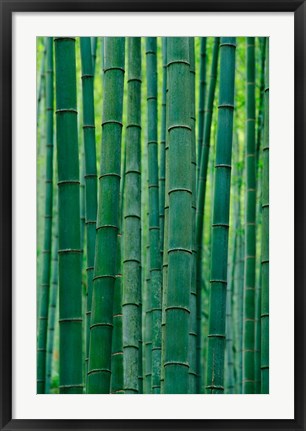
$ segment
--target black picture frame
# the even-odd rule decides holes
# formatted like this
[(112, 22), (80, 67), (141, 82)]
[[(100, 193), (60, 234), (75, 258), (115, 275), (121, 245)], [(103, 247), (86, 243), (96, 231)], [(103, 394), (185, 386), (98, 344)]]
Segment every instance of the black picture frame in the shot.
[[(305, 1), (297, 0), (193, 0), (189, 1), (107, 0), (74, 1), (66, 0), (43, 1), (39, 0), (23, 1), (0, 0), (1, 36), (0, 67), (1, 71), (0, 90), (1, 115), (0, 126), (1, 135), (0, 150), (1, 177), (0, 186), (0, 273), (1, 277), (0, 296), (0, 326), (0, 418), (1, 430), (57, 430), (80, 429), (84, 430), (101, 429), (105, 430), (112, 429), (192, 429), (219, 430), (234, 429), (271, 430), (305, 430), (305, 390), (306, 386), (305, 357), (305, 321), (304, 312), (306, 308), (304, 291), (305, 285), (304, 268), (305, 264), (304, 257), (305, 209), (305, 178), (304, 174), (305, 162), (305, 68), (306, 6)], [(295, 185), (294, 194), (295, 202), (294, 209), (295, 213), (294, 220), (295, 263), (294, 270), (295, 284), (294, 288), (295, 358), (294, 390), (295, 402), (295, 418), (291, 420), (152, 420), (42, 420), (33, 419), (21, 420), (12, 419), (12, 252), (12, 175), (12, 17), (14, 12), (86, 12), (84, 11), (141, 12), (195, 12), (199, 11), (228, 12), (294, 12), (294, 66), (295, 70), (294, 109), (294, 152)]]

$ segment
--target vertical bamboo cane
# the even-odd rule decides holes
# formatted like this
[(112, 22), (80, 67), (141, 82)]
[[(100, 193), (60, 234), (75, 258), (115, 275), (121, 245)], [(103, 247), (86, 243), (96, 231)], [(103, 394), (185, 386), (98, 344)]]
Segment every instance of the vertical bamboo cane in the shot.
[(255, 41), (255, 37), (248, 37), (246, 42), (247, 46), (247, 90), (246, 107), (247, 111), (246, 130), (246, 186), (247, 190), (246, 199), (246, 228), (245, 261), (244, 309), (244, 322), (243, 335), (244, 339), (243, 343), (244, 347), (243, 360), (243, 389), (244, 393), (254, 393), (254, 376), (255, 326), (255, 273), (256, 251), (256, 185), (255, 144)]
[(48, 37), (46, 41), (47, 58), (46, 99), (46, 165), (45, 194), (45, 214), (43, 263), (43, 269), (40, 299), (38, 329), (37, 356), (37, 393), (45, 393), (46, 365), (47, 329), (48, 323), (49, 298), (50, 282), (51, 260), (52, 224), (53, 183), (53, 128), (54, 121), (53, 117), (54, 111), (53, 66), (53, 39)]
[(106, 37), (104, 51), (104, 88), (102, 134), (103, 132), (100, 173), (98, 188), (98, 205), (93, 289), (89, 357), (88, 385), (87, 392), (92, 393), (110, 393), (110, 387), (113, 316), (114, 289), (116, 270), (117, 238), (119, 219), (121, 152), (122, 120), (124, 75), (125, 39), (117, 37)]
[(190, 221), (192, 217), (192, 185), (191, 164), (192, 140), (190, 122), (190, 98), (188, 94), (190, 90), (189, 39), (185, 38), (174, 37), (168, 39), (167, 77), (169, 88), (169, 119), (168, 128), (169, 150), (169, 237), (168, 260), (168, 283), (165, 313), (166, 317), (165, 352), (165, 378), (164, 387), (165, 393), (187, 393), (189, 380), (189, 361), (188, 354), (191, 282), (192, 260), (192, 233)]
[(126, 141), (126, 158), (125, 181), (124, 226), (123, 278), (124, 282), (123, 299), (123, 330), (124, 372), (124, 391), (128, 394), (139, 393), (139, 363), (140, 359), (141, 321), (141, 38), (128, 38), (128, 72), (127, 89), (128, 95)]
[(66, 394), (83, 393), (82, 338), (82, 301), (81, 278), (80, 220), (80, 194), (77, 117), (76, 84), (75, 38), (64, 37), (55, 39), (56, 79), (56, 110), (58, 181), (59, 217), (59, 311), (60, 333), (60, 392)]
[(159, 202), (158, 183), (157, 124), (157, 62), (156, 53), (157, 43), (156, 38), (146, 38), (147, 80), (147, 97), (148, 119), (148, 157), (149, 219), (150, 257), (151, 300), (152, 326), (152, 393), (160, 393), (161, 344), (161, 289), (162, 285), (161, 272), (160, 238), (159, 223)]
[(211, 282), (208, 346), (207, 375), (207, 384), (206, 389), (208, 393), (216, 394), (224, 392), (224, 359), (225, 337), (226, 298), (227, 276), (228, 242), (229, 215), (230, 193), (231, 165), (233, 126), (234, 98), (236, 38), (222, 37), (220, 45), (220, 92), (219, 97), (218, 128), (216, 156), (214, 196), (214, 208), (212, 230), (212, 243)]
[(266, 40), (266, 46), (265, 84), (264, 103), (264, 132), (262, 188), (262, 288), (261, 311), (261, 392), (266, 394), (269, 393), (269, 39)]

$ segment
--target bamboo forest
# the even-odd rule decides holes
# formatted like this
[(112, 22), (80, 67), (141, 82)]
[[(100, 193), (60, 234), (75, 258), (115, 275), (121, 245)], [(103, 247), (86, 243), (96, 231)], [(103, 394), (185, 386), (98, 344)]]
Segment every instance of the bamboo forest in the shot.
[(264, 37), (37, 37), (37, 394), (269, 394), (269, 39)]

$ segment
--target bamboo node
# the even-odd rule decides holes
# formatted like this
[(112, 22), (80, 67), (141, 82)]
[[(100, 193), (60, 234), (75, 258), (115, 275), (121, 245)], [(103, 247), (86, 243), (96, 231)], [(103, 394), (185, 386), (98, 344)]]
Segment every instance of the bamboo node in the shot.
[(106, 368), (96, 368), (98, 369), (93, 369), (89, 371), (88, 372), (87, 374), (89, 375), (97, 373), (101, 373), (106, 372), (111, 374), (111, 370), (110, 370)]
[(63, 109), (58, 109), (54, 112), (57, 114), (64, 113), (72, 113), (76, 114), (79, 112), (75, 109), (71, 108), (67, 108)]
[(190, 310), (187, 307), (178, 305), (173, 305), (175, 306), (169, 306), (165, 307), (165, 312), (169, 310), (180, 310), (185, 311), (189, 314), (190, 314)]
[(225, 103), (223, 104), (218, 105), (218, 109), (230, 109), (234, 110), (235, 106), (233, 104)]
[(168, 249), (168, 254), (172, 253), (173, 252), (185, 252), (191, 254), (192, 254), (192, 251), (189, 249), (181, 247), (175, 247), (177, 248), (172, 248)]
[(105, 177), (107, 177), (111, 176), (116, 177), (120, 179), (121, 177), (121, 175), (117, 173), (104, 173), (106, 174), (101, 174), (98, 179), (100, 180), (101, 179)]
[(142, 83), (142, 80), (140, 78), (132, 77), (127, 79), (127, 83), (133, 82), (137, 82)]
[(86, 220), (85, 223), (85, 225), (90, 225), (91, 224), (96, 225), (96, 220)]
[(113, 324), (111, 323), (92, 323), (94, 324), (90, 325), (90, 329), (93, 329), (95, 327), (109, 327), (113, 328)]
[(112, 67), (104, 68), (103, 71), (105, 73), (108, 71), (114, 70), (123, 71), (121, 72), (125, 73), (125, 69), (121, 67), (117, 67), (119, 66), (115, 67)]
[(189, 125), (185, 125), (181, 124), (183, 125), (176, 124), (178, 125), (173, 125), (169, 127), (168, 128), (168, 132), (169, 132), (174, 129), (180, 128), (185, 129), (191, 131), (192, 131), (191, 127)]
[(139, 215), (133, 214), (128, 214), (124, 216), (125, 219), (130, 218), (136, 218), (140, 220), (141, 220), (141, 217)]
[(269, 259), (265, 260), (263, 260), (262, 259), (261, 264), (265, 264), (269, 263)]
[(174, 365), (178, 365), (183, 366), (189, 368), (190, 366), (188, 362), (178, 361), (166, 361), (168, 362), (164, 362), (164, 367)]
[(220, 42), (219, 47), (225, 46), (229, 46), (235, 48), (236, 48), (237, 45), (235, 43), (231, 42)]
[(174, 189), (170, 189), (168, 192), (168, 196), (169, 195), (174, 192), (186, 192), (190, 194), (192, 194), (192, 191), (190, 189), (184, 188), (172, 188)]
[(113, 356), (123, 355), (123, 351), (119, 351), (117, 352), (113, 352), (112, 355)]
[(59, 186), (69, 184), (73, 184), (80, 185), (80, 181), (78, 180), (70, 179), (72, 180), (63, 180), (58, 182), (57, 185)]
[(94, 78), (94, 75), (92, 74), (83, 74), (81, 77), (81, 79), (85, 79)]
[(126, 128), (127, 129), (132, 127), (137, 128), (140, 130), (142, 129), (142, 126), (139, 124), (135, 123), (131, 123), (127, 125)]
[(149, 96), (148, 98), (147, 96), (147, 101), (152, 100), (157, 100), (157, 97), (155, 96)]
[(58, 320), (60, 322), (58, 323), (67, 322), (82, 322), (82, 318), (62, 318)]
[(226, 338), (225, 334), (208, 334), (207, 337), (210, 338), (219, 338), (224, 339)]
[(91, 178), (96, 178), (97, 176), (98, 175), (94, 173), (92, 174), (86, 174), (84, 175), (84, 179)]
[(214, 223), (213, 222), (212, 227), (222, 227), (229, 228), (229, 224), (227, 223)]
[(232, 166), (228, 164), (217, 164), (216, 163), (215, 168), (223, 168), (232, 169)]
[(109, 120), (102, 122), (101, 126), (103, 127), (104, 125), (111, 124), (116, 124), (122, 127), (123, 127), (123, 123), (119, 121), (115, 120)]
[(82, 126), (83, 129), (87, 129), (92, 128), (90, 129), (95, 129), (95, 125), (85, 124)]
[(134, 262), (138, 263), (139, 264), (142, 262), (138, 259), (132, 258), (129, 259), (127, 259), (123, 260), (123, 263)]
[(75, 38), (73, 37), (56, 37), (55, 36), (54, 41), (58, 42), (67, 40), (74, 41), (75, 43)]
[(120, 229), (117, 227), (119, 226), (108, 224), (103, 224), (105, 225), (98, 226), (96, 227), (96, 231), (98, 231), (105, 228), (112, 228), (116, 230)]
[(84, 251), (80, 249), (59, 249), (58, 252), (58, 254), (74, 253), (81, 253)]
[(128, 387), (124, 387), (124, 391), (131, 391), (135, 393), (138, 393), (139, 392), (138, 389)]
[(261, 317), (269, 317), (269, 313), (263, 313), (262, 312)]
[(94, 277), (93, 276), (93, 281), (100, 279), (106, 278), (110, 278), (115, 279), (116, 277), (114, 275), (110, 274), (107, 274), (103, 275), (98, 275)]
[(218, 283), (227, 284), (227, 280), (216, 279), (212, 279), (211, 278), (210, 283)]
[(86, 268), (86, 271), (94, 270), (94, 266), (90, 266)]
[(208, 389), (215, 390), (213, 389), (220, 390), (224, 390), (224, 387), (221, 385), (209, 385), (204, 387), (207, 389)]
[(167, 63), (166, 66), (167, 67), (171, 66), (169, 65), (178, 64), (184, 64), (190, 66), (190, 63), (188, 61), (184, 60), (174, 60), (172, 61)]

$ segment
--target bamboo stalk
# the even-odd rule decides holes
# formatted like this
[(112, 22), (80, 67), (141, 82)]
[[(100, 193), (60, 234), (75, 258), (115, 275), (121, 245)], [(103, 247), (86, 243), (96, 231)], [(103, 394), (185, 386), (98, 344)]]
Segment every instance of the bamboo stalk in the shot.
[[(53, 248), (52, 253), (52, 282), (50, 292), (49, 306), (48, 323), (47, 346), (46, 371), (46, 388), (45, 392), (50, 394), (52, 383), (52, 372), (53, 356), (54, 340), (55, 324), (57, 303), (58, 291), (58, 224), (55, 220), (53, 230), (53, 239), (52, 244)], [(57, 218), (56, 216), (53, 218)]]
[(53, 146), (54, 102), (53, 63), (53, 39), (48, 37), (46, 40), (47, 62), (46, 79), (46, 166), (45, 189), (45, 204), (44, 227), (43, 269), (41, 286), (38, 325), (37, 358), (37, 393), (44, 393), (46, 381), (46, 361), (47, 335), (49, 304), (50, 278), (51, 268), (52, 227), (53, 184)]
[(141, 108), (141, 38), (128, 38), (128, 71), (127, 90), (128, 94), (125, 160), (126, 160), (125, 179), (124, 228), (123, 277), (124, 282), (123, 299), (123, 326), (124, 392), (130, 394), (141, 392), (139, 382), (139, 363), (142, 359), (140, 341), (142, 337), (141, 332)]
[(190, 36), (189, 41), (190, 76), (190, 123), (192, 131), (192, 147), (191, 160), (192, 182), (192, 217), (191, 221), (192, 235), (192, 263), (190, 307), (190, 329), (189, 334), (190, 338), (189, 355), (189, 366), (190, 364), (189, 373), (189, 393), (197, 393), (198, 388), (197, 387), (197, 382), (198, 378), (197, 373), (196, 351), (197, 345), (197, 317), (196, 313), (197, 309), (196, 273), (196, 239), (195, 235), (196, 213), (196, 174), (197, 170), (196, 159), (195, 125), (195, 63), (194, 38)]
[(200, 73), (199, 79), (200, 77), (199, 86), (199, 96), (198, 119), (197, 146), (197, 156), (198, 154), (197, 163), (197, 179), (199, 179), (199, 173), (201, 161), (203, 145), (204, 121), (205, 114), (206, 94), (206, 89), (207, 83), (206, 79), (207, 59), (206, 47), (207, 47), (207, 37), (200, 37), (200, 68), (199, 75)]
[(88, 370), (89, 343), (91, 310), (95, 252), (96, 229), (97, 207), (97, 180), (96, 157), (95, 126), (94, 95), (94, 76), (92, 62), (91, 41), (89, 37), (80, 37), (80, 43), (81, 55), (82, 77), (83, 113), (83, 132), (85, 160), (85, 210), (86, 217), (85, 221), (87, 241), (86, 242), (86, 251), (87, 261), (86, 265), (87, 283), (86, 325), (86, 351), (85, 355), (86, 367), (86, 374)]
[(255, 331), (255, 273), (256, 251), (256, 185), (255, 144), (255, 42), (255, 38), (251, 37), (247, 39), (247, 84), (246, 113), (246, 172), (246, 217), (245, 221), (246, 225), (245, 264), (244, 306), (243, 347), (243, 393), (254, 393), (254, 381)]
[(188, 221), (192, 219), (192, 176), (191, 172), (192, 132), (190, 125), (190, 98), (188, 94), (190, 87), (189, 38), (168, 37), (167, 70), (167, 79), (169, 87), (169, 119), (168, 128), (169, 150), (169, 237), (168, 260), (168, 282), (165, 315), (166, 319), (165, 338), (165, 376), (164, 389), (165, 393), (187, 393), (189, 381), (189, 359), (188, 355), (189, 337), (189, 329), (192, 259), (192, 234), (191, 225)]
[(98, 187), (98, 205), (93, 288), (88, 375), (88, 393), (110, 393), (110, 387), (113, 316), (114, 289), (116, 270), (117, 239), (119, 219), (121, 148), (123, 97), (124, 75), (125, 39), (117, 37), (106, 37), (104, 51), (104, 88), (103, 107), (101, 159), (100, 172)]
[(80, 194), (77, 117), (76, 84), (75, 39), (69, 37), (55, 38), (56, 80), (56, 112), (58, 183), (59, 221), (59, 310), (60, 334), (60, 394), (83, 393), (82, 340), (82, 301), (81, 278), (80, 215)]
[(213, 108), (215, 93), (217, 74), (220, 38), (215, 38), (212, 57), (211, 69), (205, 116), (203, 143), (203, 149), (201, 159), (201, 163), (198, 178), (197, 209), (196, 220), (196, 245), (197, 251), (196, 270), (197, 302), (197, 332), (198, 336), (197, 341), (197, 362), (196, 369), (198, 377), (197, 386), (198, 393), (200, 391), (202, 376), (201, 363), (202, 341), (201, 321), (202, 287), (202, 270), (203, 248), (202, 244), (203, 236), (204, 210), (205, 206), (206, 184), (210, 146), (211, 134), (211, 128), (213, 116)]
[(168, 50), (168, 38), (164, 38), (164, 43), (163, 62), (166, 66), (166, 74), (165, 78), (166, 82), (165, 97), (166, 104), (165, 121), (165, 127), (166, 131), (165, 138), (165, 188), (164, 211), (164, 225), (163, 248), (163, 277), (162, 284), (163, 282), (162, 293), (162, 323), (161, 321), (162, 336), (161, 379), (161, 393), (164, 393), (165, 367), (164, 368), (165, 360), (165, 347), (166, 337), (165, 339), (166, 315), (165, 311), (166, 309), (167, 296), (168, 276), (168, 250), (169, 246), (168, 237), (169, 215), (169, 197), (168, 193), (169, 189), (169, 148), (168, 125), (169, 114), (168, 111), (169, 107), (168, 94), (167, 64)]
[(149, 228), (150, 250), (150, 280), (152, 316), (152, 393), (160, 393), (161, 344), (161, 290), (162, 286), (161, 267), (161, 260), (159, 238), (160, 234), (159, 227), (159, 203), (158, 180), (158, 154), (157, 147), (158, 143), (157, 136), (157, 60), (156, 55), (157, 43), (156, 38), (146, 38), (147, 79), (147, 98), (148, 120), (148, 176), (149, 198)]
[(224, 392), (224, 360), (225, 338), (226, 298), (227, 274), (228, 244), (229, 213), (230, 195), (231, 163), (233, 126), (234, 99), (236, 38), (222, 37), (220, 45), (220, 92), (219, 96), (218, 129), (216, 155), (214, 198), (214, 208), (212, 230), (212, 245), (211, 278), (210, 283), (211, 287), (209, 321), (207, 376), (207, 393), (216, 394)]
[(160, 148), (159, 171), (159, 213), (160, 235), (160, 242), (161, 258), (163, 259), (164, 236), (165, 200), (165, 166), (165, 154), (166, 132), (166, 100), (167, 78), (167, 66), (166, 62), (167, 40), (164, 36), (162, 39), (162, 59), (163, 63), (162, 82), (162, 102), (161, 117), (160, 140)]
[(264, 103), (264, 133), (263, 156), (262, 183), (262, 267), (262, 287), (261, 310), (261, 393), (265, 394), (269, 393), (269, 39), (266, 40), (266, 46), (265, 84)]

